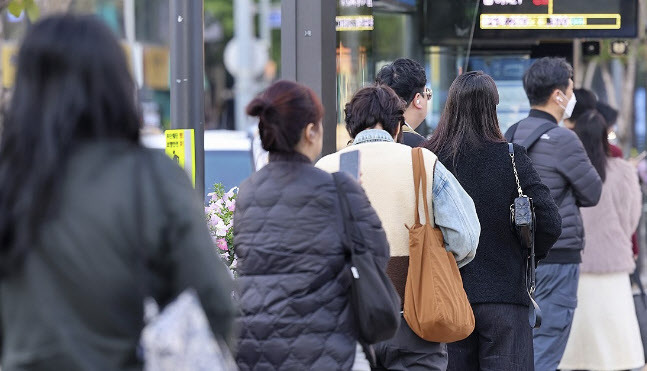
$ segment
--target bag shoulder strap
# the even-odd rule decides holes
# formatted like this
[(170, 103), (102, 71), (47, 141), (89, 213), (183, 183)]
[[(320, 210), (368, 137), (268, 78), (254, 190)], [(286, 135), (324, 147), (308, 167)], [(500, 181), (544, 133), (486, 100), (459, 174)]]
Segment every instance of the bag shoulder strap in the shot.
[(527, 152), (531, 151), (530, 150), (542, 135), (556, 127), (555, 123), (549, 122), (545, 122), (534, 130), (521, 144), (521, 145), (525, 147)]
[[(420, 198), (420, 188), (422, 188), (422, 193), (425, 216), (426, 223), (435, 226), (435, 216), (432, 209), (431, 217), (429, 219), (430, 211), (428, 203), (427, 182), (427, 176), (424, 161), (424, 154), (422, 148), (412, 148), (412, 164), (414, 180), (415, 196), (415, 223), (420, 225), (420, 214), (419, 210)], [(433, 166), (433, 171), (435, 172), (436, 159)], [(432, 189), (433, 187), (433, 176), (432, 178)], [(433, 209), (433, 199), (432, 201), (432, 207)]]
[(357, 231), (354, 216), (351, 211), (348, 202), (348, 200), (343, 189), (341, 177), (339, 172), (337, 172), (332, 174), (337, 192), (340, 205), (340, 209), (344, 228), (344, 232), (343, 236), (345, 245), (351, 255), (355, 253), (353, 246), (352, 239)]
[(514, 175), (517, 187), (517, 191), (519, 196), (520, 197), (524, 196), (523, 191), (520, 184), (520, 180), (518, 176), (518, 172), (516, 166), (514, 150), (513, 143), (508, 143), (508, 149), (510, 158), (511, 156), (511, 161)]
[(514, 136), (519, 125), (520, 121), (511, 126), (506, 132), (504, 136), (507, 141), (509, 142), (513, 142)]
[(533, 117), (528, 117), (519, 121), (511, 126), (506, 132), (504, 136), (507, 141), (511, 143), (514, 142), (514, 137), (519, 126), (522, 122), (526, 122), (530, 121), (535, 123), (540, 124), (521, 144), (529, 151), (530, 149), (542, 135), (556, 126), (555, 124), (544, 119)]

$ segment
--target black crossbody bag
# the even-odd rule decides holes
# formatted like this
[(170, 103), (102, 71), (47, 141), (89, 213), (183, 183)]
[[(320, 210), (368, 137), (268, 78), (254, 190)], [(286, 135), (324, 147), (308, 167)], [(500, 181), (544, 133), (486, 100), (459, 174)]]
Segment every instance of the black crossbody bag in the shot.
[(532, 328), (538, 328), (541, 326), (542, 318), (541, 310), (534, 299), (536, 284), (536, 271), (535, 248), (534, 244), (535, 240), (535, 216), (533, 203), (531, 198), (523, 194), (516, 167), (513, 144), (509, 143), (508, 148), (512, 163), (515, 178), (517, 186), (518, 197), (516, 197), (510, 207), (511, 220), (512, 226), (521, 242), (522, 247), (526, 248), (527, 252), (525, 282), (527, 292), (530, 300), (529, 313), (529, 323)]
[(375, 256), (369, 251), (369, 247), (365, 245), (361, 230), (356, 226), (356, 220), (342, 185), (339, 172), (333, 175), (339, 198), (344, 228), (344, 246), (349, 256), (350, 267), (353, 277), (351, 285), (350, 300), (354, 314), (360, 339), (363, 344), (372, 344), (389, 339), (395, 335), (400, 323), (400, 310), (401, 306), (400, 299), (391, 281), (384, 270), (378, 263)]

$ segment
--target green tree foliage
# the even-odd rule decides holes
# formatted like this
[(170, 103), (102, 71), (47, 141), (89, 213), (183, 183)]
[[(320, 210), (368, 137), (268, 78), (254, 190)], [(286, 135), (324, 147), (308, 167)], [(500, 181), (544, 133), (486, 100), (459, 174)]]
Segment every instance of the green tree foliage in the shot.
[(17, 17), (24, 11), (25, 11), (30, 20), (34, 21), (38, 19), (40, 15), (40, 10), (38, 6), (35, 2), (35, 0), (11, 0), (8, 5), (7, 10), (13, 15)]
[(220, 22), (223, 28), (224, 35), (226, 40), (228, 40), (233, 37), (234, 27), (233, 4), (234, 1), (230, 0), (204, 0), (204, 10), (211, 15)]

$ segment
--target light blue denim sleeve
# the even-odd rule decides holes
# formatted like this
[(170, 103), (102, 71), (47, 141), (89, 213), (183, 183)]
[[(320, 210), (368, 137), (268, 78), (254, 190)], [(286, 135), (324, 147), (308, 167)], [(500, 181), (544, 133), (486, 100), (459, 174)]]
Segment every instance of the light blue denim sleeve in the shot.
[(459, 268), (467, 264), (475, 257), (480, 234), (480, 225), (473, 201), (450, 171), (447, 170), (441, 162), (437, 161), (434, 174), (433, 193), (433, 206), (435, 222), (441, 230), (445, 241), (447, 251), (453, 253)]

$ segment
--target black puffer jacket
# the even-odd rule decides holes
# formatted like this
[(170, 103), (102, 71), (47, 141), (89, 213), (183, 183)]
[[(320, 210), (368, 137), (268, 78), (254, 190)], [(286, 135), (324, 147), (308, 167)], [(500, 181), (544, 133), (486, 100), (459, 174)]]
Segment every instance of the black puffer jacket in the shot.
[(597, 204), (601, 196), (602, 182), (597, 172), (591, 163), (581, 142), (575, 133), (568, 129), (557, 126), (556, 119), (546, 112), (531, 109), (530, 115), (531, 119), (525, 119), (520, 122), (513, 139), (513, 143), (520, 144), (539, 126), (546, 122), (551, 122), (556, 125), (543, 135), (530, 150), (528, 154), (541, 178), (542, 182), (549, 188), (553, 197), (558, 205), (562, 221), (562, 234), (551, 250), (548, 257), (541, 262), (545, 264), (556, 263), (581, 263), (581, 250), (584, 246), (584, 232), (579, 207), (591, 207)]
[[(343, 229), (337, 192), (332, 175), (315, 168), (304, 156), (271, 154), (269, 164), (246, 180), (240, 187), (234, 219), (235, 246), (239, 261), (240, 304), (242, 313), (239, 323), (241, 331), (237, 360), (240, 370), (349, 370), (353, 364), (357, 340), (357, 334), (349, 302), (350, 274), (341, 240)], [(347, 176), (343, 186), (368, 246), (376, 256), (383, 257), (384, 269), (389, 255), (388, 243), (380, 221), (359, 184)]]

